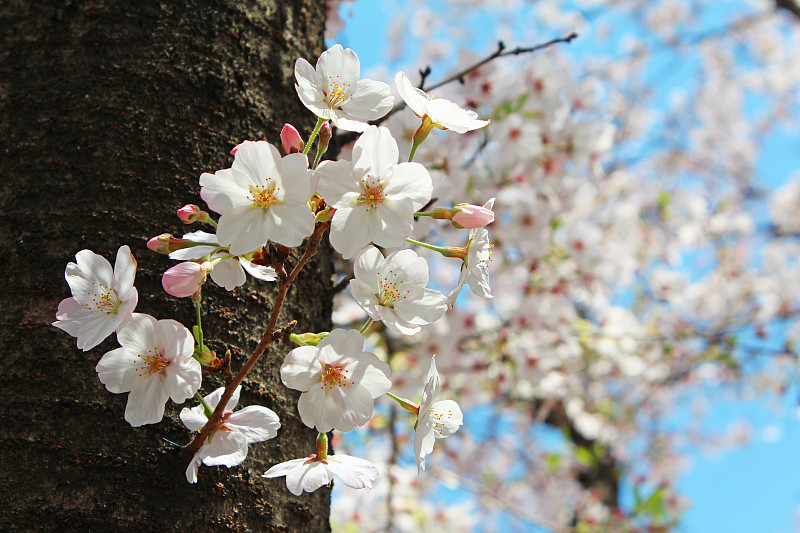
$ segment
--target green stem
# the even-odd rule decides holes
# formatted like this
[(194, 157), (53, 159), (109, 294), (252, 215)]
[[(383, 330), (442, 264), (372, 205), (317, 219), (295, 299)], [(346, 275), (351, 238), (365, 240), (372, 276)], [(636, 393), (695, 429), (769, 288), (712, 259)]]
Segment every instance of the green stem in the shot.
[(202, 355), (204, 341), (201, 320), (201, 303), (198, 298), (195, 302), (196, 311), (197, 329), (197, 338), (199, 346), (199, 353)]
[(364, 335), (370, 326), (373, 324), (374, 320), (370, 317), (361, 329), (360, 332), (361, 335)]
[(444, 248), (442, 247), (437, 247), (437, 246), (407, 238), (406, 241), (412, 244), (414, 244), (442, 253), (444, 253)]
[(322, 150), (320, 148), (319, 144), (318, 144), (315, 157), (314, 163), (312, 169), (312, 171), (316, 169), (320, 161), (323, 154)]
[(401, 404), (405, 403), (404, 402), (404, 400), (393, 394), (390, 392), (386, 392), (387, 396), (388, 396), (396, 401)]
[(318, 117), (317, 123), (312, 132), (303, 151), (303, 153), (307, 155), (313, 142), (322, 126), (326, 120), (322, 118)]
[(210, 419), (214, 411), (214, 409), (208, 404), (200, 393), (196, 391), (195, 396), (199, 401), (203, 407), (205, 416)]
[(406, 241), (412, 244), (415, 244), (422, 247), (427, 248), (440, 253), (446, 257), (455, 257), (466, 261), (468, 251), (467, 247), (441, 247), (407, 238)]
[(416, 151), (418, 147), (421, 143), (421, 141), (419, 142), (414, 142), (412, 146), (408, 161), (408, 162), (412, 162)]
[(323, 460), (327, 459), (328, 455), (328, 441), (326, 433), (319, 433), (317, 439), (317, 460)]
[(400, 404), (403, 408), (412, 413), (418, 416), (420, 407), (412, 402), (408, 400), (399, 397), (389, 392), (385, 394)]

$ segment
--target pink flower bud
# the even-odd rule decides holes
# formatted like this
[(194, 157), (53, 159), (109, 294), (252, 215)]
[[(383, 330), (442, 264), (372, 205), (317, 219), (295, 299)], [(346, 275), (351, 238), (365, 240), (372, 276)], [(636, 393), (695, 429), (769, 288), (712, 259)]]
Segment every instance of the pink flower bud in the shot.
[(187, 243), (191, 241), (184, 239), (176, 238), (167, 233), (165, 233), (150, 239), (147, 243), (147, 247), (153, 251), (164, 254), (168, 254), (176, 250), (182, 249), (187, 247)]
[(319, 134), (319, 139), (320, 149), (323, 154), (327, 149), (329, 142), (332, 137), (332, 128), (330, 122), (326, 121), (320, 129)]
[(192, 204), (188, 204), (177, 210), (177, 214), (181, 221), (185, 223), (191, 223), (197, 221), (198, 219), (202, 219), (207, 218), (208, 214), (200, 209), (199, 206)]
[(301, 152), (305, 144), (301, 136), (296, 128), (289, 124), (285, 124), (281, 131), (280, 136), (283, 150), (287, 154)]
[(195, 262), (183, 262), (165, 271), (162, 277), (162, 285), (165, 291), (171, 295), (178, 297), (189, 297), (198, 292), (206, 279), (207, 271), (204, 266)]
[(457, 204), (454, 208), (451, 220), (456, 224), (463, 228), (470, 229), (479, 228), (491, 223), (494, 221), (494, 214), (492, 210), (488, 208), (469, 204)]

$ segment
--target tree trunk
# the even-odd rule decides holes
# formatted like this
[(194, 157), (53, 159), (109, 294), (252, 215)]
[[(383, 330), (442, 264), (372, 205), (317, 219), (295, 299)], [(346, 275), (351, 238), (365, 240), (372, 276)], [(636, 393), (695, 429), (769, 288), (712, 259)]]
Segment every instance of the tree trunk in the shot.
[[(296, 413), (297, 396), (280, 383), (279, 365), (290, 346), (273, 345), (244, 383), (240, 406), (259, 403), (278, 413), (283, 424), (275, 439), (252, 445), (245, 463), (232, 469), (202, 466), (197, 485), (187, 484), (184, 473), (187, 463), (172, 443), (187, 444), (191, 436), (177, 418), (181, 407), (169, 402), (163, 422), (133, 429), (123, 419), (127, 395), (107, 393), (93, 369), (104, 352), (118, 346), (114, 335), (90, 352), (79, 351), (73, 338), (51, 326), (59, 301), (69, 295), (63, 271), (76, 252), (87, 247), (112, 261), (119, 245), (128, 244), (138, 262), (139, 311), (192, 326), (192, 302), (167, 296), (160, 287), (160, 275), (173, 262), (146, 249), (146, 239), (164, 232), (181, 233), (199, 228), (182, 226), (174, 211), (185, 203), (200, 203), (198, 176), (231, 165), (230, 149), (243, 139), (267, 139), (275, 144), (284, 121), (308, 132), (315, 120), (301, 104), (293, 87), (293, 63), (298, 56), (314, 62), (323, 48), (324, 3), (316, 0), (95, 0), (91, 2), (4, 0), (0, 3), (0, 183), (2, 338), (0, 486), (5, 489), (0, 531), (328, 531), (330, 490), (293, 497), (281, 478), (270, 480), (259, 477), (272, 464), (314, 452), (315, 432), (302, 425)], [(232, 349), (235, 373), (263, 334), (275, 287), (252, 279), (232, 295), (210, 283), (204, 289), (204, 329), (212, 350)], [(299, 319), (298, 332), (330, 329), (332, 264), (328, 248), (320, 252), (292, 288), (279, 326), (292, 318)], [(218, 388), (219, 380), (204, 372), (203, 394)]]

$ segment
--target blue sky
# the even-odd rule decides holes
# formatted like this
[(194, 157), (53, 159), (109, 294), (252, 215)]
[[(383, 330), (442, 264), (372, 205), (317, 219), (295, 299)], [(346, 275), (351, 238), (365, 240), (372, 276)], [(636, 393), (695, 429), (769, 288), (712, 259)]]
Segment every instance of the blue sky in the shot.
[[(797, 415), (799, 390), (791, 390), (782, 398), (766, 398), (745, 402), (722, 398), (721, 392), (712, 388), (704, 392), (713, 404), (705, 427), (722, 431), (743, 418), (751, 422), (753, 430), (752, 443), (711, 457), (696, 449), (685, 450), (693, 466), (679, 481), (679, 492), (692, 500), (692, 506), (685, 516), (679, 531), (683, 533), (789, 533), (798, 531), (798, 510), (800, 506), (800, 422)], [(334, 41), (354, 49), (359, 56), (364, 72), (383, 63), (387, 50), (387, 24), (395, 3), (370, 0), (359, 0), (341, 10), (347, 25)], [(758, 167), (761, 183), (770, 188), (777, 188), (794, 172), (800, 170), (800, 142), (796, 133), (780, 130), (765, 137)], [(480, 30), (493, 25), (478, 23), (486, 14), (476, 12), (459, 22), (473, 28), (471, 44), (477, 53), (486, 53), (495, 47), (497, 37)], [(574, 54), (612, 53), (619, 41), (601, 45), (592, 40), (591, 28), (569, 47)], [(742, 3), (728, 0), (715, 3), (709, 19), (716, 21), (708, 27), (716, 27)], [(669, 70), (671, 74), (661, 87), (662, 96), (657, 99), (665, 102), (673, 83), (692, 68), (690, 61)], [(528, 42), (506, 43), (510, 45), (530, 45), (553, 38), (557, 33), (553, 35), (531, 36)], [(447, 74), (446, 67), (437, 66), (432, 79), (437, 80)], [(688, 416), (688, 407), (679, 407), (675, 423)], [(405, 65), (388, 65), (390, 74)], [(521, 15), (518, 24), (525, 25), (526, 15)]]

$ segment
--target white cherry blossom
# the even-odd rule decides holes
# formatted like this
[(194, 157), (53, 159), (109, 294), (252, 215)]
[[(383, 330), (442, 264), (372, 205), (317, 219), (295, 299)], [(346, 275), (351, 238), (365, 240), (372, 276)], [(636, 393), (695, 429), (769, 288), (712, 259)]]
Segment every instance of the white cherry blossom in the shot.
[[(189, 483), (197, 483), (197, 472), (201, 463), (210, 466), (224, 465), (230, 468), (242, 463), (246, 457), (249, 444), (264, 441), (275, 437), (280, 426), (279, 418), (273, 411), (265, 407), (252, 405), (235, 412), (233, 410), (238, 402), (241, 390), (241, 385), (235, 390), (225, 409), (220, 425), (214, 429), (192, 459), (186, 471), (186, 476)], [(199, 431), (208, 421), (203, 406), (199, 405), (192, 408), (184, 408), (180, 414), (181, 420), (190, 431)], [(220, 388), (203, 398), (212, 409), (217, 407), (225, 388)]]
[(349, 487), (357, 489), (366, 488), (372, 488), (373, 483), (379, 474), (378, 468), (367, 460), (342, 454), (329, 455), (324, 459), (320, 459), (315, 453), (306, 458), (295, 459), (275, 465), (265, 472), (262, 477), (269, 478), (286, 476), (286, 485), (290, 492), (298, 496), (304, 492), (312, 492), (321, 487), (330, 483), (334, 476), (338, 477)]
[(367, 127), (369, 121), (382, 117), (392, 108), (394, 101), (390, 87), (385, 83), (367, 79), (360, 80), (360, 63), (354, 50), (343, 48), (339, 43), (321, 54), (316, 64), (316, 70), (306, 59), (298, 58), (295, 64), (296, 90), (303, 104), (317, 116), (323, 119), (331, 120), (338, 128), (350, 131), (361, 132)]
[(433, 189), (430, 175), (424, 166), (414, 162), (397, 163), (399, 154), (396, 142), (387, 128), (370, 126), (354, 144), (352, 164), (343, 160), (322, 162), (317, 169), (320, 177), (318, 190), (328, 204), (336, 209), (331, 222), (330, 241), (335, 249), (348, 259), (370, 242), (386, 247), (401, 247), (413, 229), (413, 213), (421, 208), (430, 200)]
[(355, 427), (364, 425), (371, 417), (374, 405), (374, 399), (388, 392), (391, 386), (389, 365), (371, 353), (363, 351), (364, 339), (358, 331), (336, 329), (319, 342), (317, 346), (304, 346), (293, 349), (285, 358), (281, 368), (281, 379), (287, 387), (302, 391), (297, 407), (303, 423), (323, 433), (331, 430), (350, 431)]
[(157, 320), (150, 315), (135, 313), (116, 334), (121, 347), (106, 353), (96, 366), (99, 379), (111, 393), (130, 392), (125, 413), (125, 420), (135, 427), (159, 422), (163, 418), (166, 401), (169, 397), (176, 403), (182, 403), (197, 391), (201, 383), (201, 365), (193, 358), (194, 342), (192, 335), (184, 326), (173, 320)]
[(445, 438), (456, 432), (463, 422), (463, 415), (460, 408), (456, 402), (451, 400), (444, 400), (433, 403), (440, 391), (440, 381), (438, 372), (435, 365), (435, 354), (431, 359), (430, 365), (419, 411), (414, 440), (414, 448), (418, 470), (425, 470), (425, 457), (432, 452), (436, 438)]
[(99, 344), (126, 321), (132, 314), (138, 301), (138, 293), (133, 285), (136, 271), (136, 262), (127, 245), (119, 248), (113, 270), (108, 260), (89, 250), (82, 250), (76, 254), (76, 263), (69, 262), (65, 271), (65, 277), (73, 296), (62, 300), (59, 305), (55, 321), (51, 324), (77, 338), (77, 348), (87, 351)]
[(211, 209), (220, 214), (217, 230), (217, 237), (221, 246), (229, 246), (231, 255), (242, 255), (257, 249), (269, 240), (290, 247), (298, 246), (313, 230), (314, 218), (306, 203), (313, 193), (312, 172), (308, 168), (308, 159), (304, 154), (296, 153), (281, 158), (277, 148), (264, 141), (242, 143), (238, 148), (231, 168), (218, 171), (214, 174), (205, 173), (200, 176), (201, 196)]
[(386, 259), (376, 247), (368, 246), (356, 257), (354, 267), (354, 279), (350, 281), (351, 294), (372, 319), (381, 321), (389, 328), (401, 334), (412, 335), (418, 332), (421, 326), (435, 321), (441, 318), (447, 310), (446, 297), (437, 291), (426, 288), (428, 281), (428, 265), (424, 258), (420, 257), (412, 250), (403, 250), (390, 254)]
[(401, 97), (416, 115), (424, 119), (428, 117), (436, 128), (452, 130), (457, 133), (464, 133), (486, 126), (490, 122), (485, 120), (479, 120), (476, 111), (466, 110), (449, 100), (433, 96), (415, 87), (403, 72), (398, 72), (395, 77), (395, 82)]
[(489, 277), (488, 264), (491, 260), (493, 246), (490, 242), (488, 231), (484, 228), (471, 230), (467, 247), (467, 255), (462, 266), (457, 286), (448, 296), (448, 303), (452, 306), (464, 284), (468, 283), (473, 293), (484, 298), (492, 298), (491, 288), (489, 284)]

